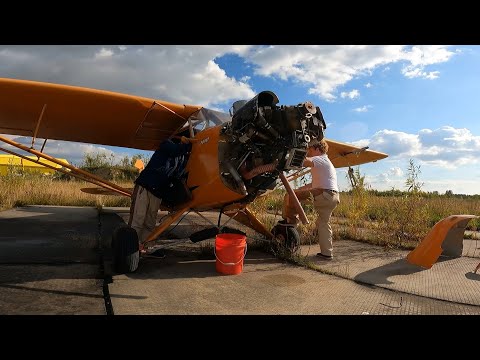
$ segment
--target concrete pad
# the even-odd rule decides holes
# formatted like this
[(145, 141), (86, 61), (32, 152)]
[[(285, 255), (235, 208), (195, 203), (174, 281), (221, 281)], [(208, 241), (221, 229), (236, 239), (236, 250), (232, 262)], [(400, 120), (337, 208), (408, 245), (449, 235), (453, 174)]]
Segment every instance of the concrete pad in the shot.
[[(362, 285), (351, 280), (368, 279), (362, 284), (379, 283), (391, 283), (390, 276), (402, 275), (407, 277), (416, 272), (400, 263), (380, 268), (377, 274), (374, 267), (392, 263), (405, 256), (404, 252), (386, 251), (382, 248), (356, 242), (340, 241), (335, 244), (335, 261), (322, 263), (314, 255), (319, 251), (316, 245), (302, 247), (302, 251), (314, 266), (324, 271), (334, 272), (337, 276), (328, 275), (282, 262), (265, 253), (248, 251), (243, 272), (238, 275), (221, 275), (215, 271), (215, 259), (211, 253), (215, 240), (206, 240), (196, 244), (187, 241), (168, 250), (166, 259), (142, 258), (136, 273), (113, 276), (113, 283), (109, 284), (109, 290), (115, 314), (363, 314), (480, 314), (480, 307), (446, 302), (390, 290)], [(173, 225), (161, 236), (166, 239), (187, 238), (192, 232), (212, 224), (195, 214), (190, 213), (177, 225)], [(109, 208), (103, 212), (119, 215), (115, 221), (128, 221), (128, 208)], [(218, 213), (205, 212), (201, 214), (216, 225), (218, 219)], [(250, 233), (251, 231), (233, 220), (229, 225)], [(156, 244), (167, 244), (167, 240), (158, 240)], [(407, 292), (415, 289), (402, 289)], [(160, 212), (159, 217), (166, 215)], [(354, 278), (360, 274), (359, 279)]]
[(52, 314), (61, 315), (74, 315), (78, 314), (105, 315), (105, 307), (102, 288), (103, 280), (98, 278), (98, 265), (74, 264), (61, 266), (33, 265), (0, 265), (0, 314), (19, 315), (31, 315), (35, 314), (48, 315)]
[[(316, 268), (337, 275), (333, 276), (282, 262), (265, 253), (248, 250), (243, 271), (240, 275), (221, 275), (215, 271), (215, 259), (205, 244), (213, 245), (213, 240), (187, 244), (168, 251), (165, 259), (143, 258), (137, 273), (115, 276), (109, 287), (114, 314), (480, 314), (480, 307), (464, 304), (478, 304), (480, 275), (471, 272), (479, 261), (477, 240), (464, 240), (464, 257), (456, 259), (444, 259), (428, 270), (420, 269), (405, 262), (407, 251), (388, 250), (366, 244), (344, 240), (335, 242), (335, 259), (331, 262), (319, 260), (314, 256), (318, 250), (316, 245), (302, 247), (301, 251)], [(128, 216), (128, 208), (106, 210), (99, 216), (95, 208), (74, 207), (29, 206), (0, 213), (0, 314), (105, 314), (105, 303), (102, 289), (104, 272), (108, 272), (108, 262), (100, 263), (102, 252), (108, 256), (112, 230)], [(171, 233), (171, 239), (189, 236), (203, 221), (203, 226), (209, 226), (208, 222), (190, 213)], [(204, 213), (215, 224), (219, 215)]]
[(0, 212), (0, 314), (105, 314), (105, 303), (103, 295), (103, 279), (100, 264), (99, 241), (99, 223), (98, 212), (95, 208), (79, 207), (29, 206)]
[(87, 207), (28, 206), (0, 212), (0, 264), (39, 263), (99, 263), (98, 249), (98, 212), (95, 208)]
[(296, 314), (480, 314), (479, 307), (444, 302), (390, 291), (374, 287), (367, 287), (348, 280), (281, 262), (269, 255), (258, 252), (249, 252), (244, 263), (243, 273), (236, 275), (223, 275), (216, 272), (214, 259), (200, 259), (191, 253), (168, 252), (166, 259), (144, 259), (136, 273), (114, 276), (114, 282), (108, 285), (115, 315), (130, 314), (164, 314), (173, 315), (196, 314), (214, 314), (233, 315), (252, 314), (257, 315)]
[[(319, 251), (318, 245), (302, 245), (300, 252), (313, 267), (332, 274), (360, 282), (407, 293), (448, 301), (472, 305), (480, 305), (480, 274), (471, 273), (479, 262), (478, 258), (464, 256), (457, 258), (450, 258), (440, 257), (438, 262), (429, 269), (425, 269), (407, 262), (406, 257), (410, 251), (389, 249), (382, 247), (349, 240), (334, 241), (334, 260), (323, 260), (314, 255)], [(464, 253), (471, 251), (471, 240), (464, 240)]]
[(463, 242), (462, 256), (471, 257), (475, 257), (480, 258), (480, 239), (464, 239)]

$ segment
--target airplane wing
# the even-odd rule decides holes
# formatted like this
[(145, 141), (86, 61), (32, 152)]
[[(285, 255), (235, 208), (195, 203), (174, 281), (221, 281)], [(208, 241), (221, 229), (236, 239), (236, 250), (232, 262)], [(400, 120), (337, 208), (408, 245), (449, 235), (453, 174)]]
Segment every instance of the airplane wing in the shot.
[(328, 139), (325, 139), (329, 146), (328, 155), (331, 161), (335, 168), (339, 168), (343, 167), (354, 166), (366, 163), (373, 162), (388, 157), (385, 153), (369, 150), (368, 147), (362, 148), (352, 145)]
[[(388, 157), (388, 155), (384, 153), (370, 150), (366, 147), (361, 148), (353, 145), (340, 142), (324, 138), (327, 143), (328, 143), (329, 149), (327, 154), (335, 168), (348, 167), (376, 161)], [(307, 167), (297, 171), (287, 177), (288, 181), (292, 181), (311, 172), (311, 168)], [(268, 190), (263, 196), (270, 192)]]
[(169, 137), (185, 124), (189, 116), (201, 109), (201, 106), (182, 105), (148, 98), (80, 87), (13, 79), (0, 78), (0, 133), (37, 137), (47, 139), (54, 139), (126, 147), (145, 150), (155, 150), (161, 141)]

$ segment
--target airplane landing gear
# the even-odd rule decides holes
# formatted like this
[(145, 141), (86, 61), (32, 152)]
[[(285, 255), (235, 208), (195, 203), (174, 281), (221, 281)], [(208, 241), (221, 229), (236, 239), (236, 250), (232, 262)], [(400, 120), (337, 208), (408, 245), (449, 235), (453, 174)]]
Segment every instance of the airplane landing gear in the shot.
[(133, 228), (126, 226), (120, 226), (114, 230), (112, 237), (112, 245), (114, 269), (117, 273), (121, 274), (134, 272), (138, 267), (140, 255), (139, 254), (139, 245), (137, 233)]
[(281, 220), (272, 228), (271, 232), (276, 238), (280, 240), (281, 244), (291, 253), (293, 253), (297, 250), (300, 243), (300, 236), (295, 226), (290, 224), (286, 224), (286, 220)]

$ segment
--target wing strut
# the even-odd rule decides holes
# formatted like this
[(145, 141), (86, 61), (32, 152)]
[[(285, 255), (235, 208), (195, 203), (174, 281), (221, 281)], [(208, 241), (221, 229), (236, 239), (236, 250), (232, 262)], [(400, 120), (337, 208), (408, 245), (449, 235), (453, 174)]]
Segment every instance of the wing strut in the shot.
[(340, 155), (332, 159), (333, 160), (339, 157), (344, 157), (351, 154), (358, 155), (363, 152), (369, 149), (369, 148), (370, 147), (366, 146), (362, 148), (360, 148), (360, 149), (347, 152), (346, 152), (342, 154), (338, 154)]
[(38, 131), (40, 124), (44, 114), (45, 110), (47, 106), (47, 104), (44, 104), (44, 105), (41, 112), (39, 119), (38, 119), (36, 127), (33, 135), (32, 140), (31, 148), (33, 148), (34, 144)]
[(299, 216), (303, 224), (309, 224), (309, 221), (295, 193), (291, 187), (283, 172), (280, 172), (279, 176), (287, 192), (290, 196), (290, 200), (292, 201)]
[(153, 241), (174, 222), (179, 219), (181, 215), (183, 215), (184, 212), (189, 210), (191, 205), (191, 201), (178, 210), (171, 212), (166, 217), (158, 226), (156, 226), (148, 236), (144, 244)]
[(308, 167), (301, 170), (299, 170), (293, 174), (289, 175), (287, 178), (289, 182), (294, 180), (305, 175), (306, 175), (311, 172), (311, 168)]
[[(38, 160), (28, 158), (13, 151), (2, 148), (0, 150), (22, 158), (39, 164), (78, 178), (83, 180), (116, 192), (129, 197), (131, 196), (132, 192), (128, 189), (123, 188), (104, 179), (86, 171), (79, 169), (72, 165), (64, 162), (41, 152), (29, 148), (21, 144), (4, 137), (0, 135), (0, 140), (8, 144), (37, 156)], [(70, 170), (68, 171), (51, 166), (40, 161), (40, 158), (50, 161)]]
[(186, 121), (188, 119), (185, 119), (185, 118), (174, 111), (166, 106), (160, 103), (155, 101), (153, 104), (150, 110), (149, 110), (150, 112), (152, 108), (153, 110), (153, 106), (156, 105), (158, 105), (164, 108), (177, 116)]
[(350, 165), (348, 171), (348, 176), (353, 190), (354, 189), (357, 187), (357, 182), (355, 177), (353, 168)]
[(348, 152), (342, 153), (335, 157), (331, 158), (331, 162), (332, 161), (340, 157), (347, 157), (347, 156), (352, 154), (354, 155), (358, 155), (363, 152), (369, 149), (369, 148), (370, 147), (366, 146), (359, 149), (355, 150), (353, 150)]

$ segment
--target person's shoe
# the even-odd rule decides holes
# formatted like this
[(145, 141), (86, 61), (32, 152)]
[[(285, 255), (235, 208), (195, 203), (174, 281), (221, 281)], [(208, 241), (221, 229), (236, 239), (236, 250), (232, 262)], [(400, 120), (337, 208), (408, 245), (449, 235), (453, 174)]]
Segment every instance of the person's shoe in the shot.
[(329, 256), (325, 255), (320, 252), (316, 254), (316, 256), (324, 259), (332, 260), (333, 258), (333, 256)]

